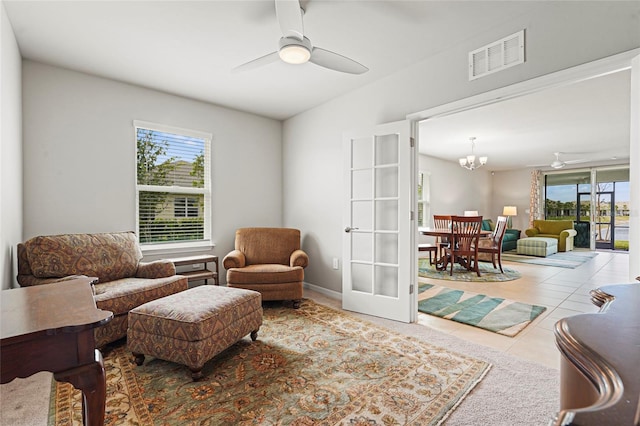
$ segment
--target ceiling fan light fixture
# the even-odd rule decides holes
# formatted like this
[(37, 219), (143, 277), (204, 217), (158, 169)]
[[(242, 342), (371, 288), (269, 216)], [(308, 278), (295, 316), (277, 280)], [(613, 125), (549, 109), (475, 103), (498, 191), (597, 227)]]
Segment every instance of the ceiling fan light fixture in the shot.
[(291, 37), (281, 37), (279, 44), (279, 49), (278, 54), (282, 61), (291, 64), (302, 64), (308, 62), (311, 57), (312, 46), (308, 38), (305, 37), (301, 40)]
[(302, 64), (308, 62), (311, 56), (311, 51), (304, 46), (294, 44), (290, 44), (283, 47), (279, 50), (279, 57), (285, 62), (291, 64)]

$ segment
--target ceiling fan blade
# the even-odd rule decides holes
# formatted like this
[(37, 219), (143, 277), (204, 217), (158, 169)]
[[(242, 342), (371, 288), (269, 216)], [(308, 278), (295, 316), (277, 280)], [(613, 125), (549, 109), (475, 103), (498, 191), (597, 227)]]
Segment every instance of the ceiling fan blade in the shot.
[(268, 54), (233, 68), (234, 73), (240, 72), (249, 71), (254, 69), (280, 60), (278, 52), (273, 52)]
[(284, 37), (293, 37), (302, 41), (304, 37), (304, 32), (301, 6), (298, 0), (275, 0), (276, 14), (282, 33)]
[(317, 65), (330, 69), (342, 72), (354, 74), (361, 74), (367, 72), (368, 68), (361, 64), (351, 59), (333, 52), (320, 48), (314, 47), (311, 54), (311, 57), (309, 61)]
[(593, 160), (581, 159), (577, 159), (575, 160), (564, 160), (563, 162), (566, 164), (576, 164), (588, 162)]

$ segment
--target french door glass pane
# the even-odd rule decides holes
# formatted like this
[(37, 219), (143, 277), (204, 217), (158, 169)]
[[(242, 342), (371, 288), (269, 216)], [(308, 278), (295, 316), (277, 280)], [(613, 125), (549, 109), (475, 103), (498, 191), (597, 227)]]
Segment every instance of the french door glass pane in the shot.
[(398, 297), (398, 267), (382, 266), (376, 266), (375, 271), (375, 294), (391, 297)]
[(398, 200), (383, 200), (381, 201), (376, 201), (375, 224), (375, 230), (398, 231)]
[(352, 139), (351, 147), (352, 151), (351, 162), (351, 167), (355, 169), (364, 168), (371, 168), (371, 166), (373, 155), (373, 149), (372, 142), (370, 138)]
[(378, 263), (386, 263), (395, 265), (399, 263), (398, 256), (398, 235), (394, 233), (390, 234), (376, 234), (375, 238), (376, 240), (376, 248), (375, 261)]
[(362, 292), (370, 294), (373, 292), (372, 279), (372, 270), (371, 265), (355, 263), (351, 264), (351, 270), (352, 286), (353, 290)]
[(352, 246), (351, 244), (352, 250), (351, 256), (354, 261), (368, 262), (372, 262), (372, 255), (373, 251), (372, 242), (372, 237), (370, 233), (365, 233), (351, 232)]
[(361, 230), (370, 230), (373, 228), (372, 205), (372, 201), (352, 201), (352, 210), (351, 225), (353, 228), (357, 228)]
[(375, 166), (393, 164), (398, 164), (398, 135), (394, 134), (389, 135), (377, 136), (375, 140), (376, 144), (376, 147)]
[(352, 179), (351, 198), (356, 199), (372, 199), (372, 191), (371, 178), (372, 168), (367, 170), (352, 170)]

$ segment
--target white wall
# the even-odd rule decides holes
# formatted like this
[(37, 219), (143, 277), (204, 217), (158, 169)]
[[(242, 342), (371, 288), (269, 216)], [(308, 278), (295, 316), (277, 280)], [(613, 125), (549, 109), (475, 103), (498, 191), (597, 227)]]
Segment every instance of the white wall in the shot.
[(17, 264), (14, 253), (17, 243), (22, 240), (22, 215), (23, 211), (22, 190), (22, 150), (21, 146), (22, 136), (21, 57), (11, 25), (7, 17), (4, 4), (0, 2), (0, 166), (0, 278), (2, 282), (2, 290), (16, 286), (15, 279), (15, 265)]
[(518, 215), (511, 218), (513, 228), (521, 230), (521, 237), (525, 236), (524, 232), (529, 226), (529, 215), (527, 211), (529, 208), (529, 201), (531, 182), (531, 169), (520, 169), (509, 171), (495, 172), (493, 177), (492, 212), (492, 216), (495, 217), (502, 214), (504, 206), (516, 206)]
[[(331, 270), (330, 257), (342, 257), (342, 237), (344, 225), (342, 218), (343, 182), (342, 161), (342, 133), (348, 130), (403, 119), (409, 114), (605, 57), (635, 48), (640, 47), (640, 5), (636, 2), (540, 2), (530, 12), (493, 26), (473, 39), (446, 50), (414, 66), (305, 112), (285, 121), (283, 130), (284, 186), (284, 224), (300, 227), (307, 241), (311, 262), (305, 277), (306, 282), (332, 290), (341, 291), (341, 270)], [(467, 54), (471, 50), (525, 28), (527, 63), (469, 82), (467, 75)]]
[(212, 236), (216, 246), (214, 253), (221, 257), (233, 248), (235, 229), (244, 226), (282, 226), (282, 175), (281, 122), (196, 101), (30, 61), (23, 62), (24, 145), (24, 239), (45, 234), (122, 231), (135, 229), (135, 142), (133, 120), (141, 120), (212, 133), (212, 199)]
[(419, 155), (419, 170), (430, 173), (431, 215), (463, 215), (465, 210), (477, 210), (479, 214), (488, 218), (492, 218), (495, 224), (495, 217), (492, 213), (491, 199), (492, 195), (492, 181), (490, 172), (484, 168), (470, 171), (460, 167), (458, 163), (443, 160), (432, 156)]

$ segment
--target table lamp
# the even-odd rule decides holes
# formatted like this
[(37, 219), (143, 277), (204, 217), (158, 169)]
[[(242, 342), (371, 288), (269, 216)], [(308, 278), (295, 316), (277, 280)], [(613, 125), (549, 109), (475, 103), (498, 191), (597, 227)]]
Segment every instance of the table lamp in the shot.
[(512, 221), (511, 217), (513, 216), (517, 216), (517, 207), (515, 206), (504, 206), (503, 209), (503, 216), (507, 216), (507, 226), (509, 229), (512, 228)]

